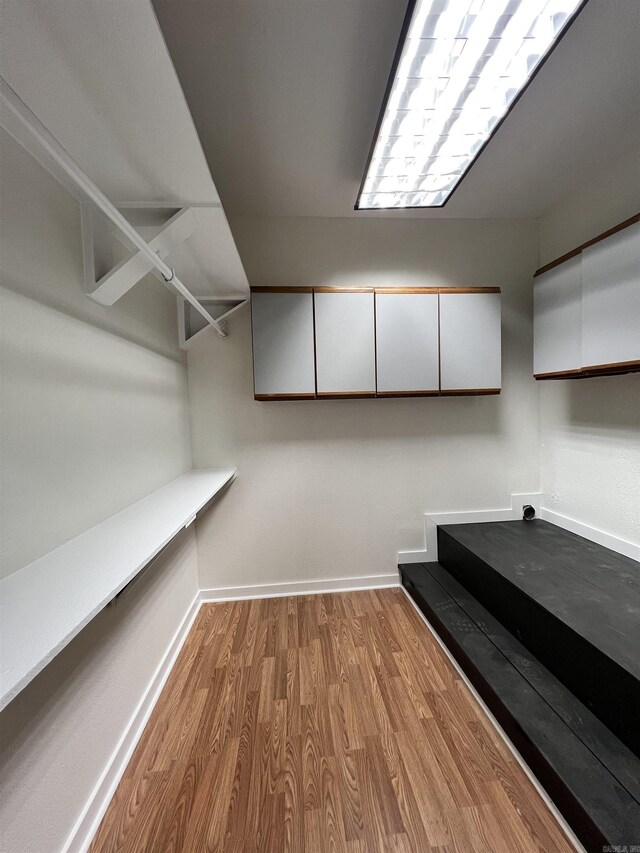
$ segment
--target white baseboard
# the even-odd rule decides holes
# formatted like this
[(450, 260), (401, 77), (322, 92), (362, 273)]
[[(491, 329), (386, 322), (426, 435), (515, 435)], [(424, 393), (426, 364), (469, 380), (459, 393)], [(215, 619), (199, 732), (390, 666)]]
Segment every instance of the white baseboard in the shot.
[(366, 589), (385, 588), (398, 586), (400, 582), (398, 573), (394, 572), (389, 574), (318, 580), (299, 581), (258, 585), (253, 585), (207, 589), (201, 590), (201, 601), (208, 602), (277, 597), (351, 591)]
[(401, 551), (397, 552), (397, 561), (398, 565), (431, 562), (435, 562), (436, 558), (432, 557), (430, 553), (425, 549), (422, 550), (414, 551)]
[(537, 517), (635, 560), (640, 562), (640, 545), (633, 543), (541, 506), (542, 497), (539, 492), (529, 494), (512, 494), (510, 508), (451, 512), (426, 513), (424, 518), (425, 528), (425, 548), (421, 550), (397, 552), (398, 565), (415, 563), (434, 562), (438, 561), (437, 532), (437, 525), (489, 522), (515, 520), (522, 517), (522, 507), (528, 503), (535, 508)]
[(425, 527), (425, 549), (416, 551), (400, 551), (397, 555), (398, 565), (410, 563), (433, 562), (438, 560), (437, 525), (489, 522), (515, 520), (522, 518), (522, 507), (528, 504), (534, 507), (536, 515), (540, 515), (540, 492), (537, 493), (519, 493), (511, 495), (511, 507), (502, 509), (488, 509), (464, 511), (431, 513), (425, 513), (424, 521)]
[(640, 562), (640, 546), (576, 520), (542, 507), (540, 511), (540, 518), (630, 558)]
[(64, 853), (83, 853), (88, 849), (137, 744), (198, 612), (201, 603), (199, 592), (189, 607), (155, 672), (103, 772), (65, 844), (63, 849)]

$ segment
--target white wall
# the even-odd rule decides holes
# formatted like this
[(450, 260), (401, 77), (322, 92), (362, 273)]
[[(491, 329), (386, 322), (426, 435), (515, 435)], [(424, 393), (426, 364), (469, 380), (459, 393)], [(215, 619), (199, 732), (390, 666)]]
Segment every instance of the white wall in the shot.
[(0, 850), (7, 853), (60, 853), (135, 711), (146, 688), (197, 592), (197, 555), (192, 527), (177, 536), (145, 575), (112, 606), (105, 608), (3, 711), (0, 720)]
[[(142, 284), (110, 310), (94, 304), (82, 293), (82, 259), (79, 212), (76, 202), (12, 141), (2, 136), (2, 308), (1, 465), (3, 573), (13, 571), (191, 468), (190, 428), (186, 369), (177, 345), (175, 301), (157, 281)], [(118, 603), (102, 612), (3, 712), (0, 718), (0, 849), (9, 853), (60, 851), (197, 591), (195, 536), (192, 527), (175, 540), (148, 572)]]
[[(640, 546), (640, 373), (624, 376), (540, 383), (541, 486), (544, 507)], [(623, 158), (601, 168), (589, 185), (546, 213), (540, 222), (540, 263), (544, 264), (594, 237), (640, 211), (640, 151), (637, 146)]]
[(547, 210), (539, 222), (540, 264), (545, 264), (634, 215), (640, 211), (640, 142), (636, 142), (626, 155), (611, 162), (602, 162), (598, 170), (594, 170), (589, 184), (575, 187), (574, 192), (554, 207)]
[(397, 549), (422, 549), (424, 511), (508, 506), (510, 492), (539, 490), (538, 389), (532, 375), (532, 274), (537, 262), (537, 229), (534, 222), (445, 221), (374, 219), (235, 219), (231, 226), (252, 285), (497, 285), (503, 288), (503, 393), (498, 397), (320, 401), (266, 403), (253, 401), (249, 310), (245, 309), (232, 317), (231, 336), (226, 342), (209, 335), (196, 342), (188, 358), (195, 465), (238, 465), (240, 476), (225, 499), (197, 524), (201, 587), (374, 575), (395, 571)]
[(190, 430), (186, 368), (177, 345), (175, 301), (163, 286), (151, 278), (110, 309), (95, 304), (82, 291), (82, 256), (78, 204), (11, 139), (2, 134), (3, 205), (2, 212), (2, 408), (0, 424), (2, 463), (2, 576), (16, 570), (191, 468)]

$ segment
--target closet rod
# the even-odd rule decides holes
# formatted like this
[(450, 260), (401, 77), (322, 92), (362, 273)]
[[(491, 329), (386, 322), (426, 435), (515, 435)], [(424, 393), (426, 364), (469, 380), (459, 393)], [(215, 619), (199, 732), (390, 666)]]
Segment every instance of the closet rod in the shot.
[(164, 262), (77, 164), (38, 118), (20, 98), (4, 78), (0, 75), (0, 123), (11, 136), (80, 201), (86, 201), (98, 208), (124, 236), (132, 244), (153, 263), (167, 284), (192, 305), (217, 332), (222, 337), (227, 337), (228, 333), (209, 313), (192, 293), (184, 286), (171, 267)]

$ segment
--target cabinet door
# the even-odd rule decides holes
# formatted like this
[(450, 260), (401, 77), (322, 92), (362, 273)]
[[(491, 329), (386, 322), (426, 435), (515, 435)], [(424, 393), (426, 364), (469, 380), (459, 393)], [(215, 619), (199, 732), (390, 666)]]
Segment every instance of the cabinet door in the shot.
[(588, 367), (621, 363), (640, 360), (640, 223), (636, 223), (582, 251), (583, 302), (582, 309), (583, 330), (582, 335), (582, 367)]
[(374, 291), (346, 292), (318, 290), (314, 293), (317, 389), (318, 395), (345, 395), (350, 394), (367, 396), (375, 394)]
[(534, 299), (534, 360), (533, 373), (537, 376), (546, 374), (579, 370), (581, 366), (582, 352), (582, 297), (581, 258), (578, 256), (535, 278), (533, 287)]
[(255, 397), (260, 398), (275, 396), (315, 397), (314, 335), (313, 328), (313, 295), (310, 289), (308, 292), (253, 292), (251, 297)]
[(439, 388), (438, 317), (438, 293), (377, 293), (375, 297), (376, 313), (377, 390), (379, 394), (437, 392)]
[(501, 298), (499, 293), (440, 293), (440, 336), (441, 388), (442, 392), (452, 391), (499, 390), (501, 386)]

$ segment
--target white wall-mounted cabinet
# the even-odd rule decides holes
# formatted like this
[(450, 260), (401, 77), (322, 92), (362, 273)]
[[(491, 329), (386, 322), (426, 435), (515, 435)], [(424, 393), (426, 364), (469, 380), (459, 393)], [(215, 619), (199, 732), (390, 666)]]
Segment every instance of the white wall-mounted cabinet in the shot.
[(640, 216), (636, 216), (536, 272), (534, 279), (534, 376), (539, 379), (572, 377), (636, 371), (640, 369)]
[(440, 371), (442, 392), (488, 392), (501, 389), (501, 295), (497, 292), (440, 292)]
[(580, 370), (582, 363), (582, 293), (581, 260), (578, 256), (538, 277), (535, 281), (534, 294), (534, 374), (539, 375)]
[(591, 366), (617, 364), (640, 360), (640, 223), (637, 223), (582, 251), (582, 366), (586, 368)]
[(252, 291), (252, 321), (254, 376), (255, 398), (286, 397), (315, 397), (314, 319), (313, 294), (310, 288), (301, 292), (291, 289), (287, 291)]
[(286, 288), (252, 288), (252, 314), (255, 397), (259, 400), (334, 397), (369, 397), (499, 393), (501, 386), (501, 296), (498, 288), (345, 288), (333, 287), (284, 289)]
[(420, 292), (390, 289), (375, 291), (376, 327), (377, 394), (381, 395), (404, 394), (425, 394), (438, 393), (440, 388), (439, 367), (438, 290)]
[(323, 289), (318, 289), (314, 292), (315, 308), (315, 338), (317, 395), (376, 395), (375, 355), (374, 294), (372, 289), (367, 291)]

